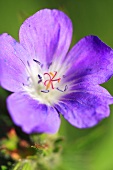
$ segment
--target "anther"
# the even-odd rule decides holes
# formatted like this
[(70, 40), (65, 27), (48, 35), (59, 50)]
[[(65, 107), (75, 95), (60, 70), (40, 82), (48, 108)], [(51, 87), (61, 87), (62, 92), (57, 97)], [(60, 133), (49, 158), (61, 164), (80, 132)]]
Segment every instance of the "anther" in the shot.
[(58, 90), (62, 92), (65, 92), (68, 88), (68, 86), (66, 85), (64, 90), (62, 90), (58, 88), (55, 88)]
[(27, 77), (27, 81), (29, 81), (30, 77)]
[(29, 61), (27, 61), (27, 64), (30, 68), (30, 64)]
[(41, 64), (38, 60), (34, 59), (33, 60), (33, 61), (39, 64), (40, 66)]
[(67, 76), (64, 75), (61, 77), (65, 78)]
[(22, 83), (23, 86), (30, 86), (28, 84)]
[(38, 77), (39, 79), (38, 84), (42, 82), (42, 78), (38, 73)]
[(43, 78), (38, 74), (38, 78), (41, 79)]
[(34, 59), (32, 60), (41, 66), (42, 69), (43, 65), (44, 64), (41, 64), (38, 60)]
[(49, 68), (52, 64), (52, 62), (48, 64), (48, 70)]
[(50, 92), (48, 91), (50, 90), (41, 90), (41, 92), (46, 93)]

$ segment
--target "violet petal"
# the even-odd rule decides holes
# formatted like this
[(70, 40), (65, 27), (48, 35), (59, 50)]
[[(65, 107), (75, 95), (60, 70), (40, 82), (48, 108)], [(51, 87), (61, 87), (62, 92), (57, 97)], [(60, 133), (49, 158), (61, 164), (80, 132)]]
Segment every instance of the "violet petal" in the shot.
[(55, 105), (55, 106), (58, 110), (64, 117), (67, 120), (74, 126), (78, 127), (79, 128), (88, 128), (93, 126), (99, 123), (104, 118), (109, 116), (110, 112), (109, 108), (109, 104), (113, 104), (113, 99), (111, 95), (102, 87), (97, 85), (93, 86), (87, 83), (88, 84), (82, 83), (84, 84), (80, 84), (74, 88), (75, 92), (73, 92), (63, 97), (59, 102), (60, 103)]
[(58, 61), (59, 56), (61, 60), (64, 58), (69, 48), (71, 42), (72, 34), (72, 25), (71, 21), (68, 17), (67, 15), (66, 15), (62, 12), (58, 10), (53, 10), (45, 9), (39, 11), (32, 16), (27, 19), (21, 26), (19, 33), (20, 42), (29, 53), (31, 57), (31, 59), (34, 59), (38, 61), (42, 64), (44, 64), (44, 67), (48, 68), (51, 64), (53, 59), (57, 58)]
[(58, 131), (60, 124), (60, 119), (59, 115), (55, 109), (54, 107), (39, 103), (40, 102), (32, 98), (28, 95), (23, 93), (14, 93), (8, 97), (7, 102), (8, 109), (11, 116), (14, 122), (19, 126), (27, 133), (39, 132), (40, 133), (44, 132), (47, 133), (55, 133)]
[(67, 65), (70, 65), (69, 69), (65, 75), (67, 76), (67, 81), (75, 80), (73, 81), (78, 82), (87, 81), (92, 82), (92, 84), (100, 84), (105, 82), (109, 79), (110, 79), (113, 74), (113, 53), (112, 49), (102, 42), (98, 37), (94, 36), (88, 36), (82, 39), (72, 48), (67, 57), (67, 63), (70, 63)]
[[(27, 71), (24, 62), (24, 57), (28, 58), (25, 56), (27, 55), (26, 51), (22, 48), (20, 44), (10, 36), (8, 34), (4, 33), (5, 34), (0, 35), (0, 68), (0, 72), (1, 86), (8, 90), (13, 92), (18, 91), (21, 89), (22, 89), (23, 84), (26, 84), (27, 82)], [(22, 58), (23, 56), (23, 60), (22, 62)]]

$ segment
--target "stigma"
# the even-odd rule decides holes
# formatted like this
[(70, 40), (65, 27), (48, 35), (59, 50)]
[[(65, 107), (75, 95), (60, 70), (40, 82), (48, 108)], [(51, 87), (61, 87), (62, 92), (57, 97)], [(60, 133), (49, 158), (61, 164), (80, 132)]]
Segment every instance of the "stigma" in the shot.
[(51, 89), (49, 88), (54, 89), (54, 82), (58, 82), (59, 83), (61, 79), (62, 78), (56, 78), (55, 80), (55, 78), (57, 74), (56, 70), (54, 73), (50, 72), (51, 73), (45, 73), (43, 74), (48, 76), (48, 78), (49, 79), (45, 80), (44, 84), (46, 88), (46, 90)]

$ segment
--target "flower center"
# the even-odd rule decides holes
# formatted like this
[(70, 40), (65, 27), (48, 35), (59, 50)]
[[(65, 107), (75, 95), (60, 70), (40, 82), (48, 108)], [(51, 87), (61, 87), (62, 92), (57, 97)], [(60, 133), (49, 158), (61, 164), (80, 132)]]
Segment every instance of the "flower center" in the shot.
[[(34, 98), (41, 102), (41, 103), (50, 105), (56, 103), (61, 96), (67, 92), (68, 86), (64, 83), (63, 82), (64, 76), (57, 71), (51, 71), (54, 70), (54, 67), (50, 69), (48, 69), (48, 72), (43, 72), (43, 65), (38, 61), (34, 59), (33, 58), (34, 63), (32, 63), (31, 67), (28, 61), (28, 70), (30, 77), (29, 75), (28, 82), (29, 82), (27, 86), (25, 86), (25, 90)], [(47, 93), (49, 94), (46, 94)]]
[(39, 79), (38, 84), (43, 83), (44, 84), (45, 88), (45, 90), (41, 90), (41, 92), (49, 92), (49, 90), (54, 89), (55, 89), (54, 84), (55, 83), (59, 82), (57, 83), (59, 83), (61, 79), (62, 78), (55, 78), (57, 74), (56, 70), (53, 74), (53, 72), (48, 73), (44, 73), (44, 76), (47, 76), (47, 79), (43, 82), (43, 80), (41, 76), (39, 74), (38, 77)]

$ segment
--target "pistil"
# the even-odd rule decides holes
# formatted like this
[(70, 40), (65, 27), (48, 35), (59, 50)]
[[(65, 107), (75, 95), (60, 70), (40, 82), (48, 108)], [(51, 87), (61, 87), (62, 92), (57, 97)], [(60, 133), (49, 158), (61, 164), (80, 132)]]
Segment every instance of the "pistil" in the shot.
[(51, 73), (44, 73), (44, 75), (48, 75), (49, 77), (49, 79), (44, 82), (45, 87), (46, 85), (46, 89), (47, 91), (50, 87), (50, 85), (53, 90), (54, 88), (53, 82), (55, 82), (55, 81), (59, 83), (61, 79), (62, 78), (54, 79), (57, 74), (56, 70), (55, 73), (49, 72)]

